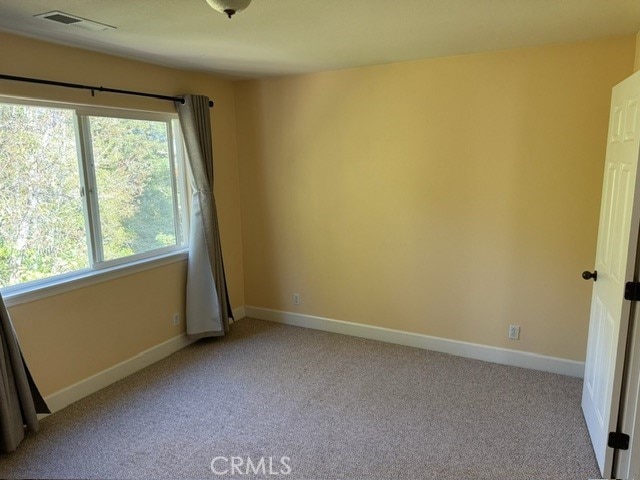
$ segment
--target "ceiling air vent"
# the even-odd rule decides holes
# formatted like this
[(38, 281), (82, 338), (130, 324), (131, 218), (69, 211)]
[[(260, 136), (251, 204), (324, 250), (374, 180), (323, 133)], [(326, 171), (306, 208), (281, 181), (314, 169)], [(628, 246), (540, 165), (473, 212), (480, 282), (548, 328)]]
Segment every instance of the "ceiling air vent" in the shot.
[(45, 19), (65, 25), (71, 25), (93, 31), (103, 31), (116, 29), (116, 27), (82, 18), (59, 11), (52, 11), (50, 12), (34, 15), (34, 17)]

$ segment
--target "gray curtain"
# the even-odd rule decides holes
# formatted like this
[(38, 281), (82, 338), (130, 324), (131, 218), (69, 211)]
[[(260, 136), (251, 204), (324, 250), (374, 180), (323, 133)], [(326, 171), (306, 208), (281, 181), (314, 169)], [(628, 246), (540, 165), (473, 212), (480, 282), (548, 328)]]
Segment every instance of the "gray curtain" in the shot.
[(38, 430), (37, 413), (50, 413), (32, 378), (23, 358), (11, 320), (1, 295), (0, 296), (0, 333), (1, 337), (0, 350), (0, 451), (4, 453), (15, 450), (24, 437), (25, 427), (34, 432)]
[(228, 295), (222, 255), (216, 207), (213, 191), (214, 180), (212, 138), (209, 101), (209, 97), (198, 95), (184, 95), (184, 104), (176, 103), (190, 166), (192, 194), (186, 301), (186, 328), (188, 336), (193, 339), (223, 335), (229, 331), (229, 319), (233, 317)]

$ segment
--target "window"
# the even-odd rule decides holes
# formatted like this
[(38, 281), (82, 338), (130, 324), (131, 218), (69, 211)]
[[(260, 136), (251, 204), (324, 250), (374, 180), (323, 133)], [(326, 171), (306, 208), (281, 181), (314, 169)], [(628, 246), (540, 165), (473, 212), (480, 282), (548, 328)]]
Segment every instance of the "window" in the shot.
[(184, 249), (187, 223), (184, 207), (185, 182), (182, 141), (176, 117), (168, 114), (92, 109), (45, 104), (15, 103), (9, 100), (0, 100), (0, 288), (29, 282), (48, 283), (62, 276), (119, 265)]

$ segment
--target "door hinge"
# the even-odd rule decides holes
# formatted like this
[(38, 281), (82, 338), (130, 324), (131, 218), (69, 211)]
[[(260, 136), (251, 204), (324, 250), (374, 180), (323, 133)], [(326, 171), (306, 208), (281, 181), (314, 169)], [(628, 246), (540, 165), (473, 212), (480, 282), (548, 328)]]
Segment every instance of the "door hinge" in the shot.
[(636, 301), (640, 301), (640, 282), (627, 282), (625, 285), (624, 298), (627, 300)]
[(610, 432), (608, 437), (608, 441), (607, 443), (608, 447), (621, 450), (628, 450), (629, 446), (630, 437), (626, 434), (618, 432)]

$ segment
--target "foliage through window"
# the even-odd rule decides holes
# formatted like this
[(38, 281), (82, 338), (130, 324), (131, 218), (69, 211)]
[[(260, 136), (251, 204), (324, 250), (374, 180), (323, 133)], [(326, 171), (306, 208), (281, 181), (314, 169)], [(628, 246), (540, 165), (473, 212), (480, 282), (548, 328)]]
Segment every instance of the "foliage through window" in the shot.
[(109, 266), (176, 250), (184, 246), (186, 221), (183, 198), (185, 190), (182, 155), (182, 142), (177, 121), (172, 115), (62, 107), (46, 105), (9, 103), (0, 101), (0, 288), (90, 269)]

